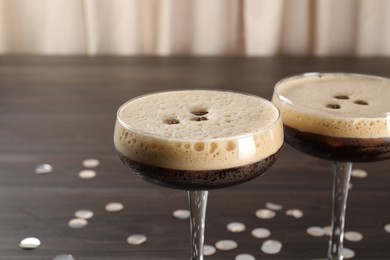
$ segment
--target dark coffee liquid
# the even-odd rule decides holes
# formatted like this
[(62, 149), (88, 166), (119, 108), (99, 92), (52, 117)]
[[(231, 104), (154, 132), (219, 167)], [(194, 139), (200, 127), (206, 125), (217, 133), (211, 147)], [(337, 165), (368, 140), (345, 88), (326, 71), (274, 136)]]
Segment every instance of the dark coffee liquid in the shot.
[(216, 170), (209, 170), (195, 171), (170, 169), (153, 166), (137, 162), (126, 157), (118, 152), (119, 156), (123, 163), (129, 167), (133, 172), (146, 181), (159, 185), (177, 189), (190, 190), (204, 190), (215, 189), (239, 184), (250, 180), (261, 175), (276, 161), (279, 151), (274, 154), (258, 162), (240, 167)]
[(388, 159), (390, 158), (390, 138), (354, 138), (332, 137), (300, 131), (285, 125), (284, 126), (285, 141), (293, 147), (303, 152), (313, 156), (332, 161), (351, 162), (370, 162)]

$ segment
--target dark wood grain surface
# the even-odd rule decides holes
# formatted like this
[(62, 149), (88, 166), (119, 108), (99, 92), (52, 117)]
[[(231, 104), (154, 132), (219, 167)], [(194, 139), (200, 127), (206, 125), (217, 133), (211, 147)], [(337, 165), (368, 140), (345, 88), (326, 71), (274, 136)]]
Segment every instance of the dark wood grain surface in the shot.
[[(147, 92), (175, 89), (226, 89), (247, 92), (270, 99), (274, 84), (283, 77), (310, 71), (336, 71), (366, 73), (390, 77), (390, 59), (368, 58), (200, 58), (178, 57), (174, 58), (140, 57), (129, 58), (107, 57), (30, 57), (4, 56), (0, 60), (0, 259), (8, 260), (51, 259), (60, 254), (72, 254), (76, 260), (163, 259), (189, 259), (189, 222), (172, 218), (174, 209), (187, 208), (187, 195), (185, 191), (167, 189), (143, 182), (121, 164), (114, 151), (112, 137), (116, 109), (127, 100)], [(328, 243), (328, 236), (316, 238), (305, 234), (309, 226), (326, 226), (330, 224), (331, 195), (332, 177), (330, 163), (303, 154), (285, 145), (276, 164), (264, 176), (239, 186), (211, 191), (209, 197), (206, 231), (206, 244), (212, 244), (221, 239), (237, 240), (239, 246), (235, 251), (219, 252), (205, 259), (234, 259), (239, 253), (249, 253), (260, 259), (325, 259)], [(368, 177), (364, 179), (353, 178), (348, 204), (346, 229), (362, 233), (364, 237), (360, 242), (345, 241), (345, 246), (355, 251), (355, 259), (390, 259), (390, 234), (384, 231), (384, 225), (390, 223), (390, 161), (354, 165), (368, 171)], [(263, 239), (254, 239), (250, 233), (256, 227), (266, 227), (272, 231), (270, 238), (283, 242), (282, 251), (276, 255), (267, 255), (260, 250)], [(76, 210), (85, 208), (94, 211), (95, 215), (83, 229), (71, 229), (67, 225)], [(100, 161), (96, 178), (87, 180), (78, 178), (79, 171), (83, 169), (82, 160), (93, 157)], [(284, 205), (275, 218), (264, 220), (256, 218), (255, 211), (265, 207), (266, 201)], [(18, 243), (29, 235), (41, 239), (42, 245), (34, 250), (21, 250)], [(133, 233), (143, 233), (149, 238), (146, 244), (139, 246), (132, 246), (126, 243), (126, 238)], [(230, 233), (225, 226), (234, 220), (244, 223), (248, 229), (241, 233)], [(36, 175), (33, 169), (41, 163), (50, 163), (55, 169), (48, 175)], [(125, 207), (123, 211), (115, 213), (106, 212), (103, 206), (112, 201), (122, 202)], [(303, 218), (297, 219), (285, 215), (285, 210), (296, 207), (304, 212)]]

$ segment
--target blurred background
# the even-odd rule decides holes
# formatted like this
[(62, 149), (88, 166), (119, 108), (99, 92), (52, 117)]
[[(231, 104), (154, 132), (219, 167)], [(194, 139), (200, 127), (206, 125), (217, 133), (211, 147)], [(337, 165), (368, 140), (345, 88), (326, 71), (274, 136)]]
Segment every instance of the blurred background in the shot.
[(0, 54), (84, 55), (157, 55), (161, 56), (174, 55), (213, 55), (274, 56), (390, 56), (390, 1), (386, 0), (219, 0), (0, 0)]

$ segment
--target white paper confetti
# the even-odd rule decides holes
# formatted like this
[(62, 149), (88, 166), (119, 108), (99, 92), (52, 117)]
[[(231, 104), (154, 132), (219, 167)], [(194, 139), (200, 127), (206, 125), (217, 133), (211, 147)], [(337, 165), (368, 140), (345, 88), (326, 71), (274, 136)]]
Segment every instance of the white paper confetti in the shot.
[(351, 249), (347, 248), (343, 248), (342, 251), (342, 255), (345, 259), (349, 259), (354, 257), (355, 256), (355, 252)]
[(298, 209), (290, 209), (286, 211), (286, 215), (289, 216), (291, 216), (297, 219), (302, 218), (304, 214), (303, 211), (302, 211)]
[(276, 210), (280, 210), (284, 207), (283, 206), (275, 203), (269, 202), (268, 202), (265, 204), (266, 208), (267, 208), (271, 210), (278, 211)]
[(40, 246), (41, 244), (40, 240), (38, 238), (34, 237), (27, 237), (20, 242), (19, 247), (23, 249), (34, 249)]
[(87, 170), (83, 170), (79, 172), (79, 177), (83, 179), (88, 179), (95, 178), (96, 176), (96, 171), (88, 169)]
[(266, 240), (262, 245), (261, 249), (264, 253), (269, 254), (276, 254), (280, 252), (282, 248), (282, 243), (276, 240)]
[(53, 167), (49, 164), (46, 163), (38, 165), (35, 169), (35, 173), (38, 174), (47, 174), (52, 172), (53, 171)]
[(111, 212), (118, 212), (123, 210), (124, 209), (124, 205), (122, 203), (116, 202), (112, 202), (107, 204), (106, 205), (105, 207), (106, 211)]
[(233, 250), (237, 248), (238, 244), (235, 241), (231, 240), (221, 240), (217, 242), (216, 241), (215, 247), (220, 250), (225, 251)]
[(139, 245), (144, 244), (147, 240), (146, 236), (142, 234), (136, 234), (129, 236), (127, 239), (127, 243), (133, 245)]
[(270, 219), (274, 217), (275, 217), (276, 213), (274, 211), (267, 209), (260, 209), (255, 212), (256, 217), (260, 218), (261, 219)]
[(235, 259), (236, 260), (255, 260), (255, 257), (253, 255), (247, 254), (240, 254), (236, 256)]
[(178, 209), (173, 212), (173, 215), (175, 218), (183, 220), (191, 218), (190, 217), (190, 211), (185, 209)]
[(58, 255), (53, 258), (53, 260), (75, 260), (75, 258), (70, 254), (60, 254), (62, 255)]
[(384, 230), (388, 233), (390, 233), (390, 224), (386, 224), (384, 227)]
[(362, 240), (363, 239), (363, 235), (361, 233), (354, 231), (347, 231), (346, 233), (345, 231), (344, 238), (347, 240), (353, 242), (357, 242)]
[(245, 224), (238, 222), (232, 222), (228, 224), (227, 227), (228, 230), (235, 233), (242, 232), (246, 229), (246, 228)]
[(85, 219), (89, 219), (93, 217), (94, 216), (94, 212), (90, 210), (85, 209), (82, 209), (77, 211), (76, 210), (75, 214), (74, 214), (76, 218)]
[(100, 163), (99, 160), (95, 159), (85, 159), (82, 163), (83, 166), (87, 168), (93, 168), (97, 167)]
[(351, 175), (352, 177), (359, 178), (366, 178), (368, 175), (367, 171), (362, 169), (353, 169)]
[(204, 253), (203, 252), (204, 256), (208, 256), (212, 255), (216, 253), (216, 248), (214, 246), (205, 244), (204, 247), (204, 251), (203, 249)]
[(254, 229), (253, 229), (251, 233), (253, 237), (262, 239), (265, 238), (269, 237), (271, 234), (270, 230), (269, 230), (265, 228), (256, 228)]
[(86, 226), (87, 226), (88, 222), (86, 219), (76, 218), (69, 220), (68, 225), (70, 228), (77, 229), (82, 228)]
[(306, 229), (307, 234), (308, 234), (315, 237), (321, 237), (325, 235), (325, 231), (324, 228), (317, 226), (313, 226)]

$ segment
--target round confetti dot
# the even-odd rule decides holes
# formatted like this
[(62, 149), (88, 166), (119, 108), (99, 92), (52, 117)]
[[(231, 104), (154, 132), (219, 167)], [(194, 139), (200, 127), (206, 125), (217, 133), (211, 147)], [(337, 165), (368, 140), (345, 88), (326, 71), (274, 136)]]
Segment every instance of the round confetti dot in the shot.
[(256, 217), (260, 218), (261, 219), (270, 219), (274, 217), (275, 217), (276, 213), (274, 211), (267, 209), (260, 209), (255, 212)]
[(390, 224), (386, 224), (384, 227), (384, 230), (388, 233), (390, 233)]
[(53, 260), (75, 260), (75, 258), (70, 254), (60, 254), (62, 255), (58, 255), (53, 258)]
[(322, 228), (317, 226), (313, 226), (308, 228), (307, 228), (306, 232), (311, 236), (317, 237), (321, 237), (325, 235), (325, 231), (324, 228)]
[(253, 237), (262, 239), (265, 238), (269, 237), (271, 234), (270, 230), (269, 230), (265, 228), (255, 228), (257, 229), (253, 229), (251, 233)]
[(75, 219), (71, 219), (68, 223), (68, 226), (71, 228), (77, 229), (85, 227), (88, 223), (89, 222), (85, 219), (77, 218), (73, 218)]
[(236, 256), (235, 259), (236, 260), (255, 260), (255, 257), (253, 255), (247, 254), (240, 254)]
[(136, 234), (129, 236), (127, 239), (127, 243), (133, 245), (139, 245), (144, 244), (147, 240), (146, 236), (142, 234)]
[(353, 169), (351, 175), (352, 177), (359, 178), (366, 178), (368, 175), (367, 171), (366, 171), (362, 169)]
[(48, 164), (44, 163), (46, 164), (41, 164), (36, 167), (35, 169), (35, 173), (38, 174), (47, 174), (52, 172), (53, 171), (53, 167), (49, 164)]
[(353, 242), (357, 242), (362, 240), (363, 239), (363, 235), (361, 233), (354, 231), (347, 231), (346, 233), (345, 231), (344, 238), (347, 240)]
[(322, 229), (324, 230), (324, 234), (328, 236), (331, 236), (332, 234), (332, 227), (330, 226), (326, 226)]
[(122, 203), (116, 202), (110, 202), (112, 203), (108, 203), (105, 207), (106, 211), (111, 212), (118, 212), (123, 210), (124, 209), (124, 205)]
[(87, 170), (83, 170), (79, 172), (79, 177), (83, 179), (88, 179), (95, 178), (96, 176), (96, 172), (93, 170), (89, 170), (89, 169)]
[(99, 160), (95, 159), (85, 159), (82, 163), (83, 166), (87, 168), (92, 168), (96, 167), (100, 164)]
[(185, 209), (178, 209), (173, 212), (173, 215), (175, 218), (183, 220), (191, 218), (190, 217), (190, 211)]
[(39, 239), (34, 237), (29, 237), (24, 239), (20, 242), (19, 247), (23, 249), (34, 249), (40, 246), (41, 243)]
[(237, 244), (235, 241), (231, 240), (219, 240), (215, 245), (216, 248), (223, 251), (227, 251), (236, 249), (238, 245)]
[(84, 209), (76, 211), (74, 215), (75, 215), (76, 218), (85, 219), (89, 219), (93, 217), (94, 215), (93, 211)]
[(245, 224), (238, 222), (232, 222), (228, 224), (227, 227), (228, 230), (235, 233), (242, 232), (246, 229), (246, 228)]
[(342, 251), (342, 253), (341, 253), (344, 258), (347, 259), (353, 258), (355, 256), (355, 252), (351, 249), (347, 248), (343, 248)]
[(276, 210), (274, 211), (280, 210), (284, 207), (281, 205), (270, 202), (268, 202), (265, 204), (266, 208), (267, 208), (271, 210)]
[(269, 254), (276, 254), (280, 252), (282, 248), (282, 243), (276, 240), (266, 240), (262, 245), (261, 249), (264, 253)]
[(204, 256), (208, 256), (212, 255), (216, 253), (216, 248), (214, 246), (210, 245), (204, 245), (204, 250), (203, 248), (204, 254), (203, 252)]
[(301, 210), (297, 209), (290, 209), (286, 211), (286, 215), (289, 216), (291, 216), (297, 219), (302, 218), (304, 214)]

